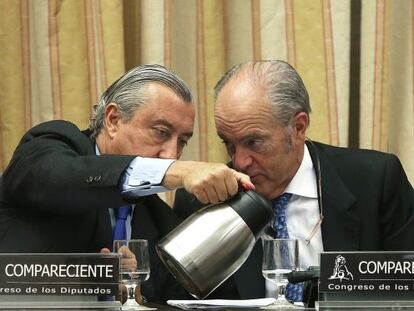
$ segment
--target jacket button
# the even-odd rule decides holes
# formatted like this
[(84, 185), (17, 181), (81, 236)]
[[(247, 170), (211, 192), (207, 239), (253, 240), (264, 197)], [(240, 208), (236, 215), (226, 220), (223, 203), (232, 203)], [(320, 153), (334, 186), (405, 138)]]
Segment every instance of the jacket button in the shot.
[(97, 175), (99, 176), (95, 176), (93, 179), (94, 182), (99, 182), (101, 179), (101, 175)]
[(88, 184), (93, 182), (94, 178), (93, 176), (88, 176), (86, 180), (86, 184), (87, 182)]

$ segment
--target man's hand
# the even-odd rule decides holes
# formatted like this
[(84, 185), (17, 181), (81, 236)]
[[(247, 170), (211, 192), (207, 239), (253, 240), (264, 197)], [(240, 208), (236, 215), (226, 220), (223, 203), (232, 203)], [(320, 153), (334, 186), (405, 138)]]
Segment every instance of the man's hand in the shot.
[(104, 254), (108, 254), (112, 252), (107, 248), (102, 248), (100, 252), (100, 253)]
[[(137, 264), (136, 258), (134, 253), (130, 251), (128, 247), (127, 246), (123, 246), (119, 249), (118, 253), (122, 254), (121, 261), (121, 266), (120, 268), (124, 271), (132, 271), (136, 270)], [(102, 248), (100, 252), (100, 253), (105, 254), (111, 253), (109, 252), (111, 251), (107, 248)]]
[(240, 185), (246, 190), (255, 188), (251, 181), (249, 176), (236, 171), (221, 163), (213, 163), (190, 161), (175, 161), (168, 169), (162, 182), (163, 186), (172, 189), (184, 187), (189, 192), (195, 195), (200, 202), (205, 203), (216, 203), (224, 201), (238, 192), (238, 186)]
[(137, 267), (137, 263), (135, 255), (127, 246), (123, 246), (119, 248), (118, 253), (122, 254), (122, 256), (120, 261), (121, 267), (119, 268), (123, 271), (135, 271)]

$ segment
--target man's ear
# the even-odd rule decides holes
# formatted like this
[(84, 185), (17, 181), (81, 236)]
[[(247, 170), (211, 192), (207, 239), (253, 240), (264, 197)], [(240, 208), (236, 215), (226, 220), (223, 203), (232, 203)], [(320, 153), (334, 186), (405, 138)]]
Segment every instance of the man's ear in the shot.
[(115, 136), (118, 130), (119, 123), (121, 119), (120, 116), (118, 105), (114, 103), (110, 103), (106, 106), (105, 111), (105, 127), (107, 131), (109, 136), (112, 138)]
[(292, 125), (294, 134), (298, 137), (304, 140), (306, 136), (306, 131), (309, 125), (309, 119), (308, 115), (304, 112), (298, 112), (294, 117), (292, 121)]

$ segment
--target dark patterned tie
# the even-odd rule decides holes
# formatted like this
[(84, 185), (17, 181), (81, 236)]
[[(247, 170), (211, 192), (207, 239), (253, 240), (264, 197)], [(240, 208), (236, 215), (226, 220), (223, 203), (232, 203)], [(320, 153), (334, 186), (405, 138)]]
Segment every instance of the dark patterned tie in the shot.
[[(274, 215), (273, 228), (275, 232), (275, 238), (289, 238), (286, 221), (286, 211), (287, 205), (292, 195), (291, 193), (284, 193), (272, 201), (274, 209)], [(286, 287), (285, 295), (286, 299), (292, 301), (299, 302), (303, 301), (303, 283), (295, 284), (289, 283)]]
[(130, 213), (131, 207), (129, 206), (126, 206), (115, 209), (114, 210), (114, 211), (116, 219), (116, 223), (114, 229), (113, 236), (113, 240), (126, 240), (126, 220), (128, 216)]

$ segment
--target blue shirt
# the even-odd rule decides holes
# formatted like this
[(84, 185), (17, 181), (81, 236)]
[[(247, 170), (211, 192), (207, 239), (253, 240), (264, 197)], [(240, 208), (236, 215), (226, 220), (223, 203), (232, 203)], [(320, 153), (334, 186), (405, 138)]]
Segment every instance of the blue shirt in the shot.
[[(170, 189), (160, 185), (164, 177), (165, 173), (169, 167), (175, 160), (167, 159), (136, 157), (130, 163), (128, 167), (121, 176), (120, 189), (122, 195), (131, 198), (135, 198), (162, 192), (169, 191)], [(132, 204), (131, 213), (126, 220), (126, 229), (127, 239), (131, 239), (131, 224), (132, 216), (134, 212), (135, 204)], [(113, 208), (109, 208), (109, 212), (111, 220), (112, 230), (114, 229), (116, 221)], [(96, 155), (100, 155), (99, 147), (95, 144)]]

